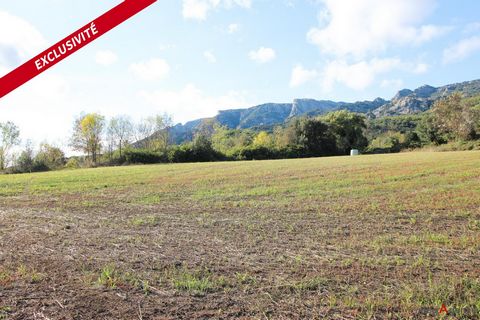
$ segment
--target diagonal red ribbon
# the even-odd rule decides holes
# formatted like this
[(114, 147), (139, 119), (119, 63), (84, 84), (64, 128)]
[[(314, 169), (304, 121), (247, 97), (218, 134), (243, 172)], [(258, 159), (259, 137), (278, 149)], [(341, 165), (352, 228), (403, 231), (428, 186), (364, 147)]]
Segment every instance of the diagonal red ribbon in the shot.
[(120, 24), (156, 2), (158, 0), (126, 0), (98, 18), (38, 55), (0, 79), (0, 99), (11, 92), (77, 51), (106, 33)]

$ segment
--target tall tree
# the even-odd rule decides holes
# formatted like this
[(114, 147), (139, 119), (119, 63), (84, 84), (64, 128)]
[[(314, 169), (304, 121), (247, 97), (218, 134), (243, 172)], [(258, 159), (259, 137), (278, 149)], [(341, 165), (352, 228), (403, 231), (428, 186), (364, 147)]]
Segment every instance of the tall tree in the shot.
[(133, 134), (133, 126), (132, 122), (129, 117), (125, 116), (119, 116), (111, 119), (109, 123), (107, 131), (108, 131), (109, 140), (112, 142), (119, 151), (120, 158), (122, 155), (122, 148), (126, 146), (130, 141)]
[(264, 131), (260, 131), (255, 137), (253, 141), (253, 145), (256, 147), (262, 147), (269, 148), (273, 148), (274, 144), (272, 137), (268, 132)]
[(16, 145), (20, 144), (20, 132), (18, 128), (14, 123), (10, 122), (6, 122), (4, 123), (0, 123), (0, 170), (4, 171), (8, 163), (8, 158), (9, 158), (12, 147), (16, 146)]
[(293, 125), (296, 131), (297, 145), (303, 148), (308, 156), (319, 156), (334, 155), (336, 151), (336, 143), (335, 138), (328, 124), (318, 119), (312, 119), (304, 118), (294, 122)]
[(48, 169), (53, 170), (58, 169), (64, 167), (65, 163), (65, 155), (63, 151), (58, 147), (51, 145), (47, 143), (42, 143), (38, 152), (35, 158), (36, 163), (45, 165)]
[(478, 112), (471, 103), (464, 99), (460, 93), (454, 93), (446, 98), (438, 101), (434, 105), (432, 109), (433, 121), (440, 133), (447, 135), (449, 140), (467, 140), (475, 138), (476, 134), (475, 130), (477, 126)]
[(337, 147), (339, 152), (343, 154), (348, 154), (351, 149), (363, 149), (368, 145), (368, 141), (364, 134), (366, 129), (366, 119), (364, 115), (354, 113), (344, 110), (333, 112), (321, 117), (321, 120), (325, 121), (330, 127), (336, 138)]
[(151, 144), (151, 148), (157, 151), (161, 150), (165, 151), (170, 143), (170, 130), (173, 124), (172, 117), (166, 113), (162, 113), (164, 114), (159, 114), (148, 119), (152, 124), (154, 130), (154, 134), (152, 138)]
[(137, 146), (147, 149), (154, 150), (165, 150), (168, 146), (170, 142), (170, 130), (173, 124), (172, 118), (168, 113), (164, 113), (141, 120), (134, 128), (134, 134)]
[(85, 152), (91, 159), (94, 165), (97, 161), (97, 156), (101, 149), (102, 135), (105, 125), (105, 120), (104, 116), (94, 113), (82, 115), (76, 119), (74, 123), (73, 134), (71, 141), (71, 146), (76, 150)]
[(134, 137), (137, 147), (148, 149), (149, 149), (149, 139), (154, 133), (154, 127), (153, 127), (151, 122), (147, 118), (139, 121), (134, 127)]

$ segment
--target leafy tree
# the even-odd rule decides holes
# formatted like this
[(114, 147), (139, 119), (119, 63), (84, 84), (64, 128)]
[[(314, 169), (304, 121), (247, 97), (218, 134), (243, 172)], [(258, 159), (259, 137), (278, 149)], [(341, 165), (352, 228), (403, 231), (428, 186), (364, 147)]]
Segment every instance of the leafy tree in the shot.
[(5, 170), (6, 168), (11, 149), (16, 145), (20, 144), (20, 132), (18, 128), (14, 123), (10, 122), (6, 122), (4, 123), (0, 123), (0, 170)]
[(134, 132), (134, 137), (136, 142), (136, 146), (139, 148), (151, 149), (150, 146), (149, 142), (150, 142), (149, 138), (155, 133), (155, 129), (152, 122), (147, 118), (145, 119), (143, 119), (135, 125)]
[(152, 140), (152, 145), (151, 147), (155, 150), (160, 151), (166, 151), (170, 143), (170, 128), (172, 127), (173, 123), (172, 117), (169, 114), (165, 113), (163, 114), (157, 115), (153, 117), (149, 120), (152, 124), (155, 132), (154, 136)]
[(405, 141), (405, 136), (399, 132), (389, 131), (377, 137), (371, 141), (366, 151), (372, 153), (383, 153), (398, 152), (401, 150), (402, 146)]
[(422, 146), (422, 142), (417, 132), (413, 131), (412, 131), (405, 133), (405, 137), (404, 146), (406, 148), (419, 148)]
[(330, 125), (333, 134), (335, 135), (337, 147), (340, 153), (344, 154), (348, 154), (351, 149), (363, 149), (368, 145), (368, 141), (364, 134), (366, 129), (366, 119), (364, 115), (354, 113), (344, 110), (333, 112), (321, 117), (321, 119)]
[(75, 157), (73, 157), (69, 159), (65, 165), (66, 168), (69, 169), (76, 169), (80, 168), (80, 163), (78, 159)]
[(93, 164), (97, 164), (97, 156), (101, 149), (102, 135), (105, 125), (105, 120), (104, 116), (94, 113), (82, 115), (76, 119), (74, 123), (73, 134), (71, 141), (71, 145), (75, 150), (85, 152), (89, 158), (90, 156)]
[(15, 171), (18, 173), (30, 173), (33, 171), (34, 167), (34, 154), (33, 149), (30, 142), (27, 142), (26, 148), (20, 153), (20, 155), (16, 160)]
[[(119, 150), (119, 155), (121, 159), (122, 156), (122, 148), (128, 145), (133, 134), (133, 126), (132, 122), (129, 117), (125, 116), (119, 116), (111, 119), (108, 125), (107, 132), (109, 143), (111, 144)], [(110, 152), (114, 151), (112, 149)], [(109, 147), (112, 148), (112, 146)]]
[(46, 143), (41, 143), (39, 151), (35, 157), (35, 166), (41, 165), (41, 164), (45, 165), (48, 169), (53, 170), (58, 169), (64, 167), (65, 163), (65, 155), (63, 151), (59, 148)]
[(440, 133), (440, 132), (435, 122), (432, 112), (427, 112), (418, 125), (416, 131), (423, 145), (427, 145), (432, 143), (436, 145), (442, 144), (447, 142), (447, 138), (444, 134)]
[(165, 151), (170, 143), (170, 128), (172, 127), (173, 123), (172, 117), (169, 114), (165, 113), (163, 114), (159, 114), (155, 116), (144, 119), (139, 123), (135, 126), (134, 134), (136, 142), (138, 147), (150, 150), (160, 151), (159, 150)]
[(366, 135), (367, 139), (372, 140), (376, 137), (384, 133), (391, 131), (396, 131), (402, 133), (414, 132), (417, 128), (420, 122), (425, 118), (425, 114), (419, 114), (415, 115), (407, 115), (391, 116), (373, 119), (370, 119), (367, 124), (367, 128)]
[(232, 155), (239, 150), (243, 148), (247, 147), (251, 145), (253, 141), (255, 133), (254, 131), (248, 129), (242, 130), (237, 129), (233, 130), (228, 129), (226, 126), (222, 126), (216, 125), (214, 133), (211, 137), (212, 143), (214, 150), (221, 152), (227, 155)]
[(432, 108), (433, 122), (440, 133), (446, 135), (449, 140), (470, 140), (476, 137), (476, 130), (478, 118), (478, 112), (476, 112), (472, 105), (465, 101), (460, 93), (454, 93), (446, 98), (436, 102)]
[(279, 126), (275, 128), (273, 133), (275, 146), (280, 149), (289, 147), (290, 146), (295, 146), (299, 144), (298, 141), (296, 126), (296, 121), (292, 121), (284, 127)]
[(260, 131), (255, 137), (253, 141), (253, 146), (256, 147), (261, 147), (273, 149), (274, 143), (272, 137), (269, 133), (265, 131)]
[(308, 156), (317, 156), (332, 155), (336, 153), (336, 145), (335, 138), (330, 129), (329, 125), (317, 119), (310, 119), (304, 118), (294, 122), (293, 125), (295, 127), (297, 140), (298, 145), (302, 147)]

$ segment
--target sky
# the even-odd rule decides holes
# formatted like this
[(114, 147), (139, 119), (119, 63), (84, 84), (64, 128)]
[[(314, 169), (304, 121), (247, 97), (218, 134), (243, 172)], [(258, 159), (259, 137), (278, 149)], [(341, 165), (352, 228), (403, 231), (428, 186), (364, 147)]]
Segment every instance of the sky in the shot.
[[(136, 121), (154, 114), (168, 112), (176, 122), (184, 122), (202, 117), (213, 117), (219, 110), (248, 107), (267, 102), (289, 102), (297, 98), (328, 99), (342, 101), (370, 100), (379, 97), (390, 99), (399, 89), (419, 87), (424, 84), (437, 86), (480, 78), (480, 0), (176, 0), (158, 0), (155, 4), (20, 88), (0, 100), (0, 122), (12, 121), (20, 127), (22, 139), (37, 143), (45, 141), (67, 147), (74, 118), (83, 112), (97, 112), (106, 116), (127, 115)], [(9, 72), (121, 2), (117, 0), (14, 0), (0, 0), (0, 77)]]

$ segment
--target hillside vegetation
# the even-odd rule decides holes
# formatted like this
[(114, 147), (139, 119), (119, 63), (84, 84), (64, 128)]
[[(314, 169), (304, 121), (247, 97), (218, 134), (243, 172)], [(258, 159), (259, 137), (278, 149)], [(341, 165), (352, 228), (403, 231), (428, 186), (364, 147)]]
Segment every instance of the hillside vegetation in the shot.
[(480, 311), (480, 151), (447, 153), (415, 153), (252, 162), (228, 162), (119, 167), (0, 176), (0, 318), (15, 319), (33, 318), (66, 319), (203, 319), (210, 318), (279, 319), (322, 318), (339, 319), (436, 319), (442, 303), (448, 307), (450, 317), (458, 319), (477, 319)]

